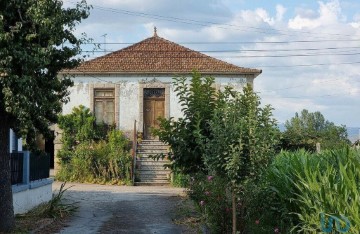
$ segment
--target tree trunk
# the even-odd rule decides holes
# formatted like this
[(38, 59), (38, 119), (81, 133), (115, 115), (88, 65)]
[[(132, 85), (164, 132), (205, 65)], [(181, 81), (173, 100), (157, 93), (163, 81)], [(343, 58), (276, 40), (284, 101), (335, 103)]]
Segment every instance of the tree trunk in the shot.
[(237, 225), (236, 208), (236, 197), (234, 189), (233, 188), (232, 195), (232, 230), (233, 228), (232, 233), (235, 234), (236, 234), (237, 230)]
[(8, 232), (14, 228), (15, 224), (13, 204), (12, 188), (11, 183), (10, 153), (9, 150), (9, 133), (10, 129), (9, 120), (6, 113), (0, 110), (0, 119), (1, 117), (0, 124), (0, 232)]

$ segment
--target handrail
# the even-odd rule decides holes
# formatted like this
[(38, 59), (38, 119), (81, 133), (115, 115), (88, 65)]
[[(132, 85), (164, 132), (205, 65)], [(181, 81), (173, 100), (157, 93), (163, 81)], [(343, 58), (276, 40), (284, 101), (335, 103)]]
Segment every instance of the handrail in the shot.
[(136, 158), (137, 154), (136, 156), (137, 146), (137, 135), (136, 122), (138, 121), (134, 120), (134, 127), (133, 140), (132, 157), (133, 155), (132, 167), (131, 176), (133, 185), (135, 182), (135, 178), (136, 162)]

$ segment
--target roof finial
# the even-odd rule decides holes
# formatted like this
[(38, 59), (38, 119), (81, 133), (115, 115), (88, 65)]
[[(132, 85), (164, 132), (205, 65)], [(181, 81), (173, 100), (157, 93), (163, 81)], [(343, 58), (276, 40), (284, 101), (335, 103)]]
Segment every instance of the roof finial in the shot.
[(158, 27), (154, 26), (154, 36), (157, 37), (157, 28)]

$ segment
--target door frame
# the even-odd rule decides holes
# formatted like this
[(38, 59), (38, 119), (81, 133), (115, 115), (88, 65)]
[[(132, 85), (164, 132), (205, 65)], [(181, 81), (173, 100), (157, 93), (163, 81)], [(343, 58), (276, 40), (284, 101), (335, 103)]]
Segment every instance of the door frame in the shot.
[(137, 128), (139, 131), (143, 133), (144, 129), (143, 130), (144, 122), (144, 114), (143, 110), (144, 102), (144, 89), (147, 88), (164, 88), (165, 90), (164, 117), (169, 120), (170, 116), (170, 83), (161, 82), (158, 80), (154, 78), (153, 80), (140, 82), (139, 85), (139, 114), (138, 118), (139, 120)]
[[(165, 113), (165, 97), (152, 97), (148, 98), (144, 97), (144, 104), (143, 108), (144, 112), (144, 122), (143, 135), (143, 139), (155, 139), (150, 132), (146, 132), (148, 131), (146, 127), (145, 128), (146, 123), (146, 119), (145, 104), (146, 101), (149, 101), (154, 104), (159, 101), (161, 101), (163, 103), (164, 109), (164, 115)], [(152, 106), (153, 109), (154, 107), (152, 114), (155, 115), (156, 111), (156, 105)], [(157, 121), (152, 117), (150, 118), (154, 121)], [(155, 103), (152, 102), (154, 101)], [(164, 117), (166, 116), (161, 116)], [(150, 126), (153, 127), (155, 126)]]

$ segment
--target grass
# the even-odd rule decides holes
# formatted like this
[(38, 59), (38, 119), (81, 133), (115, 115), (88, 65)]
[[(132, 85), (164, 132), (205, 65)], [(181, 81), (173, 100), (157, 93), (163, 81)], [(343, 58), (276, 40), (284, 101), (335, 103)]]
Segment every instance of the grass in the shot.
[(202, 228), (204, 225), (204, 221), (202, 215), (199, 211), (197, 211), (194, 205), (194, 203), (190, 198), (186, 196), (187, 197), (182, 197), (181, 201), (176, 205), (176, 212), (173, 221), (175, 224), (185, 226), (187, 230), (186, 229), (186, 233), (204, 233), (202, 232)]
[(16, 215), (16, 225), (15, 229), (12, 233), (53, 233), (59, 231), (65, 225), (65, 221), (77, 210), (78, 206), (74, 203), (65, 203), (63, 197), (64, 193), (71, 187), (65, 188), (66, 182), (62, 183), (59, 191), (53, 195), (52, 199), (48, 202), (41, 204), (28, 212), (24, 214)]

